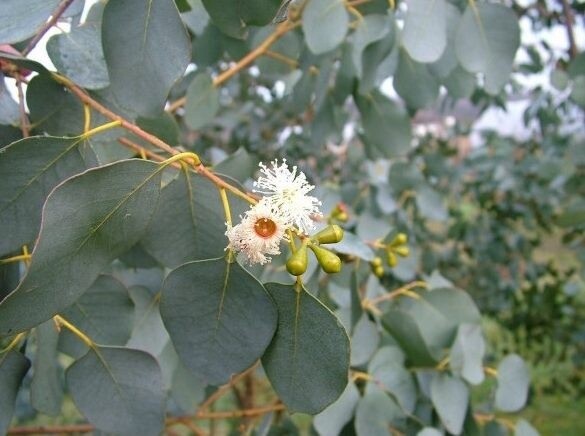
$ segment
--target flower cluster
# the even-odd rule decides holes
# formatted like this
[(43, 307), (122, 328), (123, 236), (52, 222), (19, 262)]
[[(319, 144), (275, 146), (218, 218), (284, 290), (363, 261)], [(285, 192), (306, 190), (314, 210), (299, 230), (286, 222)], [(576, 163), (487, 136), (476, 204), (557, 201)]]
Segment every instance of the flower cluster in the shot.
[(286, 238), (285, 229), (292, 227), (302, 233), (306, 234), (314, 228), (313, 218), (322, 215), (319, 209), (321, 202), (316, 198), (307, 194), (315, 188), (307, 182), (305, 175), (294, 166), (290, 171), (285, 159), (280, 166), (275, 159), (269, 168), (260, 162), (260, 171), (261, 175), (254, 184), (255, 188), (254, 192), (262, 194), (261, 200), (241, 217), (241, 222), (233, 227), (228, 226), (226, 233), (229, 240), (228, 248), (243, 254), (250, 264), (264, 264), (270, 262), (268, 255), (280, 255), (280, 242)]

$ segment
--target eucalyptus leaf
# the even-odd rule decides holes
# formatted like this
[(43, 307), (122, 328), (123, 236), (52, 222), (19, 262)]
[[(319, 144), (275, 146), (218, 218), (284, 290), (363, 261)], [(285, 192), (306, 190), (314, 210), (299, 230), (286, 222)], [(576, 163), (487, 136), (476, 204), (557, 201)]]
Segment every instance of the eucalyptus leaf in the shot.
[(340, 242), (333, 244), (329, 244), (327, 247), (340, 253), (356, 256), (364, 260), (369, 261), (373, 260), (375, 256), (373, 250), (361, 239), (351, 232), (345, 232), (343, 238)]
[(364, 63), (362, 57), (365, 50), (372, 44), (382, 39), (386, 39), (393, 36), (391, 33), (393, 29), (393, 24), (390, 16), (373, 14), (365, 16), (363, 20), (359, 21), (356, 29), (353, 35), (351, 57), (358, 77), (362, 76)]
[(372, 387), (372, 389), (363, 396), (359, 401), (355, 415), (355, 428), (358, 436), (387, 436), (389, 428), (394, 420), (402, 416), (402, 412), (393, 400), (379, 388)]
[(350, 354), (349, 339), (344, 329), (333, 313), (304, 289), (289, 285), (270, 283), (265, 286), (274, 300), (278, 309), (278, 327), (273, 339), (262, 358), (262, 364), (273, 387), (290, 412), (298, 412), (316, 414), (320, 412), (339, 398), (347, 386)]
[(352, 346), (350, 362), (352, 366), (359, 366), (367, 363), (376, 350), (380, 340), (380, 335), (376, 323), (370, 320), (365, 313), (356, 324), (351, 339)]
[(231, 37), (236, 38), (243, 38), (247, 35), (245, 24), (239, 14), (238, 8), (238, 4), (232, 0), (203, 0), (203, 4), (212, 21), (222, 32)]
[[(20, 119), (20, 115), (18, 103), (12, 98), (6, 86), (3, 75), (0, 72), (0, 124), (11, 125), (18, 125)], [(0, 143), (0, 147), (4, 144)]]
[(60, 413), (64, 394), (57, 348), (59, 337), (56, 324), (53, 320), (49, 320), (38, 326), (35, 330), (37, 347), (34, 361), (33, 374), (33, 379), (31, 385), (31, 403), (35, 409), (45, 414), (52, 416), (56, 416)]
[(485, 343), (481, 331), (481, 326), (478, 324), (469, 324), (465, 323), (459, 325), (454, 343), (451, 349), (450, 358), (450, 366), (454, 373), (459, 375), (468, 382), (475, 385), (482, 383), (484, 379), (483, 361), (485, 350)]
[(34, 35), (46, 21), (59, 4), (61, 0), (3, 0), (2, 5), (2, 14), (0, 14), (0, 44), (10, 44), (22, 41)]
[[(417, 391), (413, 376), (404, 366), (404, 356), (401, 350), (397, 347), (387, 346), (379, 349), (372, 359), (368, 367), (368, 373), (372, 376), (374, 384), (390, 394), (405, 413), (412, 414), (415, 409), (417, 398)], [(367, 388), (369, 391), (371, 383), (369, 383)]]
[(217, 385), (227, 382), (231, 376), (248, 368), (261, 357), (273, 336), (276, 326), (277, 313), (273, 303), (262, 284), (239, 265), (220, 258), (187, 263), (175, 269), (168, 275), (163, 284), (160, 308), (162, 318), (177, 352), (185, 366), (195, 374), (203, 377), (206, 382)]
[(468, 406), (469, 398), (469, 391), (465, 384), (461, 379), (445, 374), (435, 374), (431, 384), (431, 398), (434, 406), (444, 426), (450, 433), (459, 434), (462, 432), (464, 422)]
[(303, 10), (302, 23), (302, 27), (305, 34), (306, 42), (311, 51), (316, 54), (322, 54), (331, 51), (340, 45), (344, 39), (349, 27), (349, 17), (343, 0), (309, 0)]
[(195, 129), (199, 129), (212, 121), (219, 110), (219, 93), (214, 85), (210, 76), (204, 73), (196, 75), (188, 88), (186, 97), (187, 99), (185, 107), (185, 119), (190, 128)]
[(28, 329), (50, 318), (70, 305), (86, 291), (110, 262), (138, 242), (146, 229), (159, 196), (162, 166), (143, 160), (129, 160), (90, 170), (68, 179), (52, 192), (45, 203), (40, 233), (32, 255), (31, 263), (26, 275), (17, 288), (0, 303), (0, 336), (12, 334)]
[[(119, 281), (110, 275), (100, 275), (87, 291), (69, 307), (63, 312), (63, 316), (90, 337), (97, 343), (103, 345), (125, 345), (130, 336), (134, 318), (134, 305), (129, 296), (127, 288)], [(69, 354), (75, 357), (81, 357), (88, 349), (71, 333), (64, 330), (61, 337), (61, 348)]]
[(165, 399), (160, 368), (155, 359), (149, 354), (142, 351), (115, 347), (94, 347), (67, 369), (66, 378), (70, 393), (76, 405), (92, 424), (102, 431), (128, 435), (158, 435), (162, 432), (164, 424)]
[(99, 1), (92, 9), (92, 20), (88, 20), (82, 25), (74, 28), (68, 33), (64, 33), (52, 36), (47, 42), (47, 52), (51, 60), (58, 70), (79, 85), (87, 89), (99, 89), (108, 86), (109, 78), (101, 41), (101, 17), (104, 5)]
[(404, 111), (397, 106), (394, 102), (384, 95), (377, 91), (368, 96), (353, 96), (361, 114), (364, 133), (366, 141), (366, 151), (371, 158), (383, 157), (388, 158), (394, 158), (402, 155), (406, 153), (410, 147), (411, 135), (411, 130), (407, 115)]
[(41, 209), (49, 192), (62, 181), (83, 171), (96, 161), (83, 137), (69, 138), (40, 136), (25, 138), (0, 149), (0, 228), (5, 229), (0, 240), (0, 255), (19, 250), (23, 245), (34, 241), (41, 224)]
[[(227, 245), (225, 215), (218, 189), (212, 181), (187, 170), (182, 170), (177, 177), (162, 189), (159, 203), (147, 232), (141, 242), (146, 251), (165, 266), (173, 268), (189, 261), (221, 257)], [(240, 198), (229, 195), (228, 200), (233, 216), (237, 216), (249, 208), (248, 204)]]
[(427, 107), (434, 103), (438, 96), (439, 92), (439, 84), (437, 80), (429, 71), (427, 65), (417, 62), (411, 58), (406, 51), (402, 50), (400, 52), (398, 67), (394, 79), (394, 86), (398, 94), (402, 97), (409, 108), (418, 109)]
[(468, 5), (462, 17), (458, 30), (455, 47), (457, 57), (464, 68), (470, 72), (481, 72), (485, 74), (485, 90), (492, 94), (498, 93), (503, 86), (507, 82), (512, 71), (513, 61), (520, 42), (520, 31), (518, 21), (515, 14), (511, 9), (499, 4), (481, 2)]
[(515, 412), (521, 409), (525, 405), (528, 395), (528, 391), (530, 380), (528, 369), (525, 363), (521, 357), (515, 354), (512, 354), (505, 357), (498, 366), (497, 375), (498, 386), (496, 390), (495, 399), (496, 408), (505, 412)]
[(404, 47), (409, 54), (411, 58), (418, 62), (427, 63), (437, 61), (443, 53), (447, 44), (447, 26), (446, 9), (448, 4), (446, 0), (407, 0), (407, 9), (402, 36), (402, 42)]
[(0, 355), (0, 386), (3, 386), (0, 390), (0, 434), (6, 434), (13, 416), (17, 394), (22, 381), (30, 366), (30, 361), (22, 354), (14, 350), (8, 350)]
[(110, 79), (110, 89), (119, 104), (127, 110), (143, 116), (156, 116), (162, 111), (170, 89), (174, 82), (182, 76), (190, 60), (190, 42), (176, 6), (173, 0), (127, 0), (107, 2), (103, 13), (102, 34), (103, 49)]
[(341, 396), (332, 404), (320, 413), (314, 417), (313, 425), (320, 436), (336, 436), (340, 434), (344, 426), (350, 421), (356, 407), (360, 398), (359, 390), (354, 383), (349, 382)]
[(431, 353), (414, 319), (408, 313), (398, 310), (388, 310), (382, 318), (383, 325), (400, 345), (412, 363), (418, 366), (427, 366), (436, 364), (437, 360)]

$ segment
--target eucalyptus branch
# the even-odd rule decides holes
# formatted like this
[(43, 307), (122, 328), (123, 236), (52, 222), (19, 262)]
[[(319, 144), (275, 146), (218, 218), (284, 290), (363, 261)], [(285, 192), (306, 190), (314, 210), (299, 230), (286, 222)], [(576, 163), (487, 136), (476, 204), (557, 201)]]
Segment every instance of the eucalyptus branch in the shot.
[[(283, 403), (278, 403), (273, 405), (241, 410), (210, 412), (199, 412), (194, 416), (171, 417), (166, 419), (166, 426), (178, 424), (183, 424), (188, 421), (195, 420), (214, 420), (229, 419), (245, 417), (253, 417), (263, 415), (270, 412), (286, 410)], [(90, 424), (76, 424), (74, 425), (36, 426), (30, 426), (14, 427), (8, 430), (7, 435), (30, 434), (87, 433), (94, 431), (95, 427)]]
[(567, 33), (569, 44), (569, 55), (572, 60), (578, 55), (578, 49), (576, 45), (573, 27), (574, 20), (574, 16), (571, 10), (571, 8), (567, 0), (561, 0), (563, 9), (563, 14), (565, 18), (565, 25)]
[[(275, 31), (268, 36), (262, 43), (232, 66), (214, 78), (213, 85), (216, 87), (222, 84), (242, 70), (250, 65), (259, 57), (265, 54), (273, 44), (289, 31), (297, 27), (301, 24), (297, 22), (294, 23), (284, 22), (276, 27)], [(167, 111), (172, 112), (183, 106), (186, 102), (186, 97), (184, 96), (170, 104)]]
[(23, 138), (26, 138), (30, 136), (30, 126), (28, 118), (26, 113), (24, 101), (24, 94), (22, 84), (22, 78), (19, 73), (16, 77), (16, 82), (18, 97), (19, 112), (20, 122), (20, 126)]
[(74, 0), (63, 0), (59, 5), (52, 15), (50, 20), (45, 23), (39, 30), (34, 37), (28, 44), (24, 50), (22, 51), (22, 55), (25, 56), (31, 51), (42, 38), (51, 27), (54, 26), (61, 16)]
[(139, 137), (147, 141), (153, 145), (173, 155), (177, 154), (180, 152), (157, 137), (145, 131), (135, 124), (127, 120), (108, 109), (90, 96), (82, 89), (67, 78), (58, 74), (53, 74), (53, 79), (67, 88), (84, 103), (111, 120), (120, 122), (120, 126), (130, 131)]
[[(235, 195), (252, 204), (257, 202), (256, 198), (242, 191), (223, 180), (202, 164), (195, 167), (196, 172), (212, 181), (217, 187), (223, 188)], [(131, 141), (126, 138), (119, 138), (118, 142), (132, 149), (138, 153), (151, 159), (160, 162), (166, 161), (166, 158)], [(170, 165), (180, 169), (180, 164), (175, 162), (170, 164)]]

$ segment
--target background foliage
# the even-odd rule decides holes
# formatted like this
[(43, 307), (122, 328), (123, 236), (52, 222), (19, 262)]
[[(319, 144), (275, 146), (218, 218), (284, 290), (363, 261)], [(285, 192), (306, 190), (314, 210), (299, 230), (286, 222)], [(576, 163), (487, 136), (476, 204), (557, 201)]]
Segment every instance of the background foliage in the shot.
[[(47, 431), (158, 434), (162, 432), (277, 434), (520, 434), (576, 434), (580, 425), (551, 420), (538, 408), (552, 401), (583, 404), (585, 352), (585, 288), (583, 283), (584, 153), (585, 58), (574, 39), (581, 34), (583, 4), (564, 1), (356, 0), (248, 0), (108, 0), (4, 0), (0, 10), (0, 431), (43, 432), (34, 425), (52, 423)], [(312, 257), (301, 288), (285, 270), (287, 251), (266, 267), (246, 267), (224, 258), (226, 217), (217, 188), (226, 184), (248, 191), (259, 162), (285, 157), (306, 173), (323, 203), (324, 225), (335, 223), (346, 228), (344, 240), (330, 247), (342, 257), (343, 271), (332, 276), (323, 272)], [(513, 111), (515, 101), (523, 102), (524, 135), (519, 139), (496, 129), (477, 135), (475, 120), (497, 108)], [(561, 51), (542, 39), (525, 37), (561, 29), (569, 43)], [(227, 192), (234, 219), (249, 207), (242, 196)], [(166, 159), (182, 151), (196, 152), (206, 166), (178, 157)], [(514, 414), (528, 405), (532, 424)], [(32, 60), (44, 49), (52, 64)], [(48, 38), (42, 36), (53, 27), (63, 30)]]

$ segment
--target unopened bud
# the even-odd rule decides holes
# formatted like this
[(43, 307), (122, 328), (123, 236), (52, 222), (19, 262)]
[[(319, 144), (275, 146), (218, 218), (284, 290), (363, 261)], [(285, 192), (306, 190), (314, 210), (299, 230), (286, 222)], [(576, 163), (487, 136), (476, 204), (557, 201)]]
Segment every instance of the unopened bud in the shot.
[(391, 245), (396, 246), (403, 245), (407, 243), (408, 241), (408, 236), (404, 233), (398, 233), (394, 238), (391, 243)]
[(299, 249), (287, 260), (286, 265), (287, 270), (291, 275), (298, 276), (303, 274), (307, 269), (308, 263), (307, 246), (304, 242)]
[(388, 257), (387, 262), (390, 267), (393, 267), (397, 265), (397, 258), (395, 254), (389, 251), (387, 254), (388, 254)]
[(401, 245), (403, 246), (394, 247), (393, 250), (395, 253), (402, 257), (408, 257), (410, 253), (409, 247), (407, 246)]
[(344, 234), (344, 230), (338, 225), (330, 225), (323, 229), (313, 236), (313, 239), (317, 240), (320, 244), (330, 244), (340, 242), (343, 238)]
[(315, 255), (320, 265), (324, 272), (329, 273), (338, 273), (341, 269), (341, 259), (337, 255), (330, 251), (316, 245), (311, 245), (309, 246)]
[(379, 278), (381, 278), (384, 274), (384, 268), (380, 265), (378, 266), (377, 266), (373, 269), (374, 275), (375, 275)]
[(382, 260), (381, 258), (377, 256), (372, 260), (371, 264), (374, 268), (380, 266), (382, 266)]

